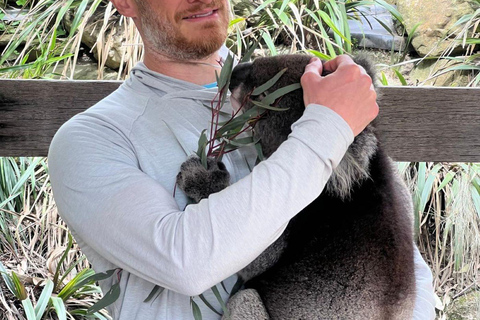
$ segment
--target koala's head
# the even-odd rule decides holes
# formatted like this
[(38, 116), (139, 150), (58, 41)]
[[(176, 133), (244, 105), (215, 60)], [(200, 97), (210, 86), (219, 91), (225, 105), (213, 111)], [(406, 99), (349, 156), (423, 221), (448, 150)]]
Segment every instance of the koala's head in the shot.
[[(236, 66), (232, 74), (230, 86), (232, 104), (234, 109), (243, 108), (247, 110), (254, 106), (251, 100), (262, 100), (266, 95), (290, 84), (299, 83), (305, 68), (312, 57), (307, 55), (282, 55), (274, 57), (259, 58), (250, 63), (243, 63)], [(374, 128), (370, 125), (359, 135), (355, 139), (340, 164), (334, 171), (326, 187), (327, 192), (332, 193), (342, 198), (348, 198), (353, 185), (368, 177), (370, 159), (377, 150), (377, 139), (374, 133)], [(291, 133), (291, 125), (301, 117), (305, 109), (302, 90), (298, 89), (285, 95), (278, 100), (275, 107), (289, 109), (285, 111), (274, 111), (268, 110), (254, 126), (254, 137), (260, 140), (264, 156), (268, 158)], [(271, 79), (284, 68), (288, 69), (274, 85), (263, 94), (254, 97), (250, 95), (253, 90)], [(374, 78), (373, 65), (367, 57), (362, 56), (354, 59), (356, 63), (362, 65), (375, 82)]]
[[(256, 100), (260, 101), (267, 95), (282, 87), (295, 83), (299, 83), (304, 70), (311, 57), (306, 55), (282, 55), (268, 58), (259, 58), (250, 63), (243, 63), (238, 65), (233, 71), (230, 85), (232, 105), (236, 109), (243, 105), (244, 110), (248, 110), (254, 106), (251, 100)], [(286, 140), (291, 131), (290, 127), (294, 122), (300, 118), (304, 111), (303, 96), (303, 91), (299, 89), (281, 97), (276, 107), (289, 109), (285, 111), (272, 111), (268, 110), (264, 116), (256, 124), (254, 130), (255, 138), (260, 139), (264, 156), (267, 158), (275, 151), (282, 142)], [(254, 97), (249, 95), (253, 90), (271, 79), (284, 68), (288, 68), (279, 80), (269, 89), (261, 95)]]

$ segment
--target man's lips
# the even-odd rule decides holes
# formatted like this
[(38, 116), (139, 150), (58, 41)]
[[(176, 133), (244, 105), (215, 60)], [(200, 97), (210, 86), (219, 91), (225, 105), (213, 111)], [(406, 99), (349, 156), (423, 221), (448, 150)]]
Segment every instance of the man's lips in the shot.
[(218, 9), (208, 9), (210, 10), (205, 10), (201, 12), (196, 13), (183, 18), (184, 20), (191, 19), (195, 19), (207, 17), (211, 16), (217, 13)]

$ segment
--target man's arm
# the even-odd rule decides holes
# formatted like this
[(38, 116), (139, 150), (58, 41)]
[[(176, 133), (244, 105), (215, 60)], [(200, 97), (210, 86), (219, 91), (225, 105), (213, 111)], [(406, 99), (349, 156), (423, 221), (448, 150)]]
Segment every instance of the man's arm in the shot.
[(227, 188), (194, 205), (190, 205), (183, 211), (179, 209), (172, 195), (156, 181), (141, 171), (132, 147), (127, 139), (108, 126), (102, 119), (93, 119), (82, 116), (62, 127), (53, 139), (49, 154), (49, 163), (52, 186), (59, 211), (71, 229), (99, 254), (119, 267), (160, 286), (188, 295), (197, 295), (246, 266), (278, 237), (288, 221), (320, 194), (334, 167), (338, 164), (353, 138), (352, 132), (347, 125), (337, 114), (322, 106), (309, 106), (300, 120), (292, 126), (293, 130), (288, 140), (267, 160), (256, 166), (250, 175)]

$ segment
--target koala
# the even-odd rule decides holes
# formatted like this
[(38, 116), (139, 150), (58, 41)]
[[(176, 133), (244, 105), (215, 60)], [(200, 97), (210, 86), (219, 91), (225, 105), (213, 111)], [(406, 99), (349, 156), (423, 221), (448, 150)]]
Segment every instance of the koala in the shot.
[[(334, 170), (321, 195), (291, 220), (283, 234), (253, 262), (237, 274), (245, 283), (245, 289), (241, 290), (230, 299), (228, 306), (230, 319), (278, 319), (282, 320), (303, 319), (393, 319), (404, 320), (412, 318), (415, 298), (414, 251), (411, 197), (406, 187), (394, 170), (393, 163), (383, 150), (373, 122), (355, 138), (339, 165)], [(240, 64), (233, 70), (230, 87), (233, 101), (244, 102), (242, 107), (247, 110), (253, 106), (252, 99), (262, 99), (262, 95), (255, 97), (248, 96), (253, 89), (268, 81), (284, 68), (289, 68), (268, 92), (294, 83), (298, 83), (311, 57), (306, 55), (286, 55), (257, 59), (251, 63)], [(254, 126), (254, 137), (259, 139), (265, 158), (269, 157), (290, 134), (292, 124), (301, 117), (305, 108), (303, 101), (303, 93), (300, 88), (282, 97), (276, 107), (289, 109), (281, 112), (268, 110)], [(201, 166), (198, 159), (190, 158), (183, 164), (177, 179), (178, 186), (197, 197), (203, 192), (194, 189), (202, 188), (197, 182), (200, 174), (193, 168)], [(212, 164), (207, 168), (198, 168), (204, 181), (213, 176), (226, 177), (224, 164)], [(374, 80), (373, 66), (366, 56), (355, 58), (356, 63), (361, 64)], [(228, 182), (205, 183), (207, 189), (213, 184), (227, 186)]]

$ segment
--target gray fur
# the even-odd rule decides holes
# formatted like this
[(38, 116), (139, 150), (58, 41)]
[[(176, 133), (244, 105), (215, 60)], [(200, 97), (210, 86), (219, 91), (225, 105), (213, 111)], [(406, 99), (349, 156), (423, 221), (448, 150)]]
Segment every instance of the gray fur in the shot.
[(190, 198), (197, 202), (211, 194), (221, 191), (229, 185), (230, 177), (229, 173), (223, 163), (212, 158), (207, 158), (207, 169), (203, 166), (199, 157), (195, 154), (189, 157), (181, 166), (180, 171), (177, 175), (176, 182), (177, 186)]
[(227, 309), (229, 310), (229, 314), (222, 317), (222, 320), (269, 320), (270, 318), (266, 309), (262, 301), (260, 296), (256, 290), (252, 289), (246, 289), (238, 292), (232, 297), (229, 300), (227, 304)]

